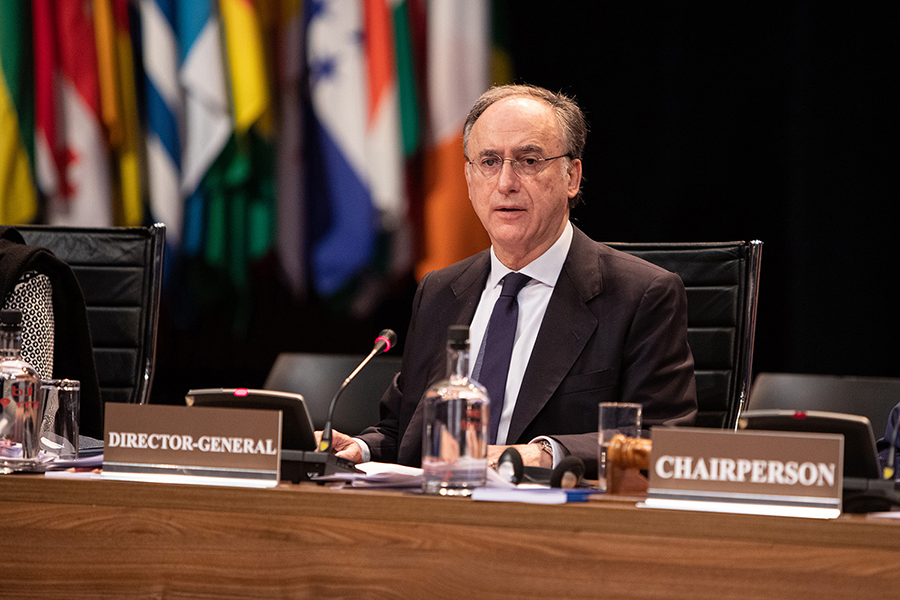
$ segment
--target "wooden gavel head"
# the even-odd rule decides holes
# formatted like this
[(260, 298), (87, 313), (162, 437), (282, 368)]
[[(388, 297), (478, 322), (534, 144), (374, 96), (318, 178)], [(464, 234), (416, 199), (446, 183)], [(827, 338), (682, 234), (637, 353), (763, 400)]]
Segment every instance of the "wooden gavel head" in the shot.
[(607, 494), (645, 492), (647, 487), (647, 480), (640, 475), (639, 471), (649, 469), (650, 457), (652, 446), (651, 440), (640, 438), (631, 438), (618, 434), (612, 438), (607, 449), (606, 464)]

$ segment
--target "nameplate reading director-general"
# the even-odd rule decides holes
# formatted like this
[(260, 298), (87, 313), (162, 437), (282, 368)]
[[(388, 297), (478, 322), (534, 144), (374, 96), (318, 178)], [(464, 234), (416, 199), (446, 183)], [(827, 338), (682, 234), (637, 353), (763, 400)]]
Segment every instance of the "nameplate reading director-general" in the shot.
[(103, 473), (104, 478), (175, 483), (193, 483), (255, 487), (274, 487), (280, 479), (282, 411), (220, 408), (138, 405), (107, 403), (105, 411), (105, 427)]
[(731, 432), (697, 428), (653, 428), (648, 497), (644, 505), (650, 507), (739, 513), (834, 518), (841, 513), (844, 439), (842, 435), (753, 431)]

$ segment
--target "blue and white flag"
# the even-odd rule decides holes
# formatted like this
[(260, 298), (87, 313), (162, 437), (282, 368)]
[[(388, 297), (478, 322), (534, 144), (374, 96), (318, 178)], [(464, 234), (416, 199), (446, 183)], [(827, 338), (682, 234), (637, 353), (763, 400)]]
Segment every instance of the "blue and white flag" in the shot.
[(310, 210), (310, 235), (313, 285), (319, 294), (327, 296), (336, 293), (366, 267), (374, 252), (379, 223), (378, 211), (374, 208), (366, 171), (367, 94), (363, 40), (363, 2), (356, 0), (311, 0), (304, 5), (305, 14), (310, 104), (309, 125), (307, 129), (307, 200)]
[(180, 124), (183, 102), (178, 77), (179, 54), (175, 30), (176, 8), (175, 0), (141, 0), (140, 8), (144, 70), (146, 74), (147, 117), (148, 123), (147, 149), (150, 207), (154, 219), (165, 223), (167, 227), (167, 241), (177, 243), (181, 236), (183, 205), (180, 187), (181, 152)]
[(204, 220), (204, 208), (200, 182), (227, 143), (232, 130), (217, 2), (213, 0), (177, 0), (177, 31), (180, 50), (180, 82), (184, 95), (184, 150), (181, 166), (181, 195), (185, 198), (183, 239), (185, 252), (193, 255), (201, 250)]

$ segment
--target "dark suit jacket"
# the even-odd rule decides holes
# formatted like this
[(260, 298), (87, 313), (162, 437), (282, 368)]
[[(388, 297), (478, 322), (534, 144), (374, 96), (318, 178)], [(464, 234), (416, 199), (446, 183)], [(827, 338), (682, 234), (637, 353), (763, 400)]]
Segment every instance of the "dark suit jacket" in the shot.
[[(596, 473), (599, 402), (605, 401), (637, 402), (643, 404), (643, 426), (693, 424), (697, 408), (693, 360), (687, 341), (687, 301), (683, 283), (678, 276), (642, 260), (593, 241), (575, 227), (571, 247), (552, 295), (527, 367), (510, 426), (508, 443), (527, 443), (537, 435), (547, 435), (584, 460), (589, 474)], [(417, 290), (400, 373), (381, 401), (381, 422), (358, 436), (369, 445), (373, 460), (417, 466), (421, 464), (423, 404), (419, 401), (432, 383), (446, 377), (446, 336), (449, 325), (471, 323), (491, 267), (488, 250), (424, 277)]]
[(79, 379), (81, 388), (80, 421), (80, 434), (98, 438), (103, 438), (103, 408), (95, 365), (88, 319), (82, 290), (69, 265), (55, 257), (49, 250), (26, 245), (20, 233), (12, 227), (0, 226), (0, 305), (24, 272), (31, 270), (45, 274), (50, 278), (53, 291), (53, 308), (55, 325), (54, 338), (54, 378)]

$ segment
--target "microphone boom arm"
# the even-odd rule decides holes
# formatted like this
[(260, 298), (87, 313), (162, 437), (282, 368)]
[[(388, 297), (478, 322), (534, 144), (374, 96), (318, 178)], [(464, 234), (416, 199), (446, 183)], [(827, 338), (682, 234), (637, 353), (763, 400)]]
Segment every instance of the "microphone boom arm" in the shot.
[(332, 423), (333, 415), (338, 399), (344, 390), (358, 373), (377, 355), (390, 349), (396, 340), (396, 335), (393, 331), (388, 329), (381, 332), (376, 339), (374, 347), (368, 355), (344, 381), (333, 397), (329, 406), (326, 420), (317, 450), (324, 453), (332, 451), (333, 437), (333, 430)]

